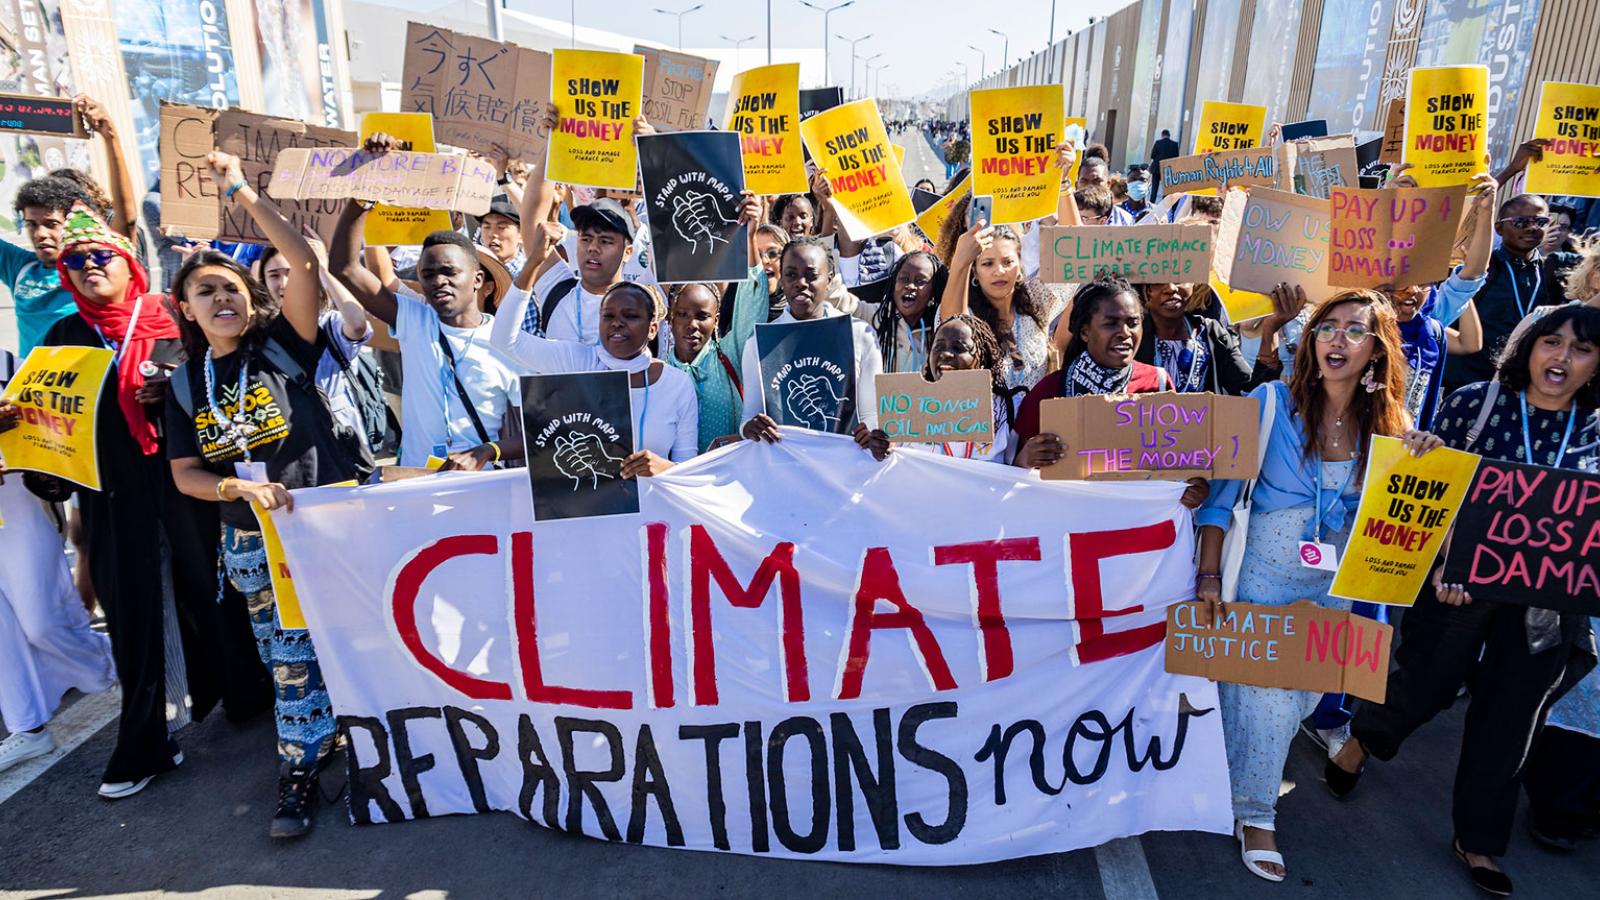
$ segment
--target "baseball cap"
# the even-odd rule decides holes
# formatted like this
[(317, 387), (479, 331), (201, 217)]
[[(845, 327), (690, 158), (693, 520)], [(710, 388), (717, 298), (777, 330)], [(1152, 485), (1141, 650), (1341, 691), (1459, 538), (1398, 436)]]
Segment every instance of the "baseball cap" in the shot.
[(623, 208), (617, 201), (609, 199), (597, 199), (589, 204), (574, 208), (570, 215), (575, 228), (580, 231), (589, 228), (598, 228), (610, 230), (625, 235), (631, 242), (635, 236), (635, 230), (631, 219)]
[(487, 214), (498, 214), (510, 219), (520, 227), (520, 213), (505, 192), (494, 194)]

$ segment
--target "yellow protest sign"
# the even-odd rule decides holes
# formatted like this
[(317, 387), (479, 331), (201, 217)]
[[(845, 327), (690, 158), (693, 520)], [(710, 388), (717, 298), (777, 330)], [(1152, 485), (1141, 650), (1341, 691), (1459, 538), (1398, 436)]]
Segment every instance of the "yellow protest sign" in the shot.
[(896, 144), (890, 144), (891, 148), (895, 156), (897, 166), (903, 167), (906, 151), (906, 147)]
[(869, 98), (831, 108), (801, 123), (800, 128), (802, 139), (828, 180), (832, 193), (831, 202), (841, 225), (852, 240), (862, 240), (914, 221), (916, 214), (900, 168), (893, 164), (892, 149), (875, 101)]
[(1209, 280), (1209, 287), (1216, 295), (1227, 313), (1229, 322), (1236, 324), (1260, 318), (1273, 312), (1273, 302), (1270, 295), (1251, 291), (1235, 290), (1227, 284), (1213, 268)]
[(931, 243), (937, 243), (940, 232), (955, 205), (965, 196), (970, 193), (971, 176), (969, 172), (952, 189), (926, 209), (914, 221)]
[(1403, 161), (1414, 166), (1409, 171), (1420, 187), (1435, 187), (1469, 183), (1474, 173), (1484, 170), (1487, 145), (1488, 68), (1480, 65), (1417, 68), (1410, 70), (1405, 111), (1405, 137), (1402, 151)]
[(637, 186), (637, 158), (633, 122), (640, 112), (643, 84), (643, 57), (633, 54), (583, 50), (557, 49), (553, 51), (552, 100), (559, 115), (558, 128), (550, 135), (546, 175), (550, 180), (587, 187), (632, 190)]
[[(379, 203), (367, 216), (364, 232), (365, 241), (372, 246), (419, 245), (431, 232), (452, 229), (448, 211), (404, 208)], [(431, 153), (436, 151), (431, 114), (423, 113), (392, 113), (370, 112), (362, 115), (359, 132), (362, 143), (374, 133), (386, 133), (398, 139), (404, 150)]]
[(1529, 193), (1600, 197), (1600, 86), (1563, 82), (1544, 82), (1541, 87), (1539, 107), (1533, 137), (1549, 140), (1540, 158), (1528, 164), (1525, 190)]
[(787, 63), (756, 68), (736, 74), (732, 84), (725, 129), (740, 134), (746, 188), (758, 195), (803, 193), (809, 190), (799, 132), (799, 63)]
[(1008, 224), (1026, 222), (1052, 215), (1057, 208), (1062, 173), (1054, 166), (1056, 148), (1064, 128), (1062, 88), (1060, 84), (972, 91), (970, 100), (973, 194), (993, 196), (992, 224)]
[(35, 347), (0, 396), (0, 401), (17, 405), (23, 416), (16, 426), (0, 434), (0, 459), (6, 468), (39, 472), (59, 477), (92, 490), (100, 490), (100, 476), (95, 438), (95, 424), (100, 391), (114, 359), (112, 350), (91, 346)]
[[(260, 504), (250, 503), (258, 523), (277, 609), (280, 627), (286, 630), (302, 630), (308, 627), (300, 604), (291, 572), (287, 563), (281, 539), (272, 520), (271, 513)], [(333, 487), (356, 486), (356, 481), (347, 481), (328, 486)]]
[(1203, 103), (1201, 119), (1196, 134), (1194, 154), (1223, 150), (1243, 149), (1258, 146), (1262, 139), (1267, 111), (1265, 106), (1208, 100)]
[(1366, 476), (1353, 528), (1330, 591), (1335, 596), (1387, 605), (1410, 606), (1415, 602), (1471, 482), (1481, 457), (1448, 448), (1435, 449), (1420, 457), (1411, 456), (1400, 439), (1374, 435), (1368, 456)]
[(1066, 117), (1064, 121), (1063, 140), (1072, 146), (1074, 151), (1074, 158), (1069, 170), (1069, 180), (1076, 185), (1081, 166), (1083, 153), (1087, 146), (1087, 119), (1083, 117)]

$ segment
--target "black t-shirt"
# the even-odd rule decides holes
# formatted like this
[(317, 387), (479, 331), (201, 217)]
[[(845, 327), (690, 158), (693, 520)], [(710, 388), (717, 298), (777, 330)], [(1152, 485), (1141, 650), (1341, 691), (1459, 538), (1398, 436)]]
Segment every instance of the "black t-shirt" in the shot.
[[(355, 477), (354, 460), (337, 437), (332, 416), (312, 380), (322, 349), (317, 343), (304, 341), (281, 316), (268, 326), (267, 339), (281, 345), (302, 368), (304, 375), (296, 381), (272, 363), (259, 343), (214, 360), (216, 403), (225, 416), (233, 416), (239, 407), (241, 361), (249, 358), (243, 399), (249, 422), (257, 428), (249, 438), (249, 461), (265, 463), (267, 479), (293, 489), (337, 483)], [(235, 465), (246, 458), (215, 421), (207, 395), (203, 357), (188, 362), (193, 418), (170, 395), (165, 409), (169, 459), (200, 458), (204, 469), (220, 476), (236, 476)], [(260, 526), (247, 502), (233, 501), (222, 504), (222, 521), (241, 530), (256, 531)]]
[(1570, 414), (1576, 416), (1566, 452), (1560, 462), (1560, 468), (1593, 470), (1591, 463), (1597, 449), (1593, 410), (1575, 406), (1573, 412), (1547, 411), (1528, 404), (1528, 436), (1533, 458), (1526, 460), (1523, 439), (1523, 419), (1519, 393), (1502, 386), (1477, 441), (1468, 448), (1467, 434), (1476, 422), (1488, 391), (1489, 383), (1481, 382), (1458, 389), (1444, 401), (1434, 419), (1434, 433), (1448, 446), (1497, 460), (1547, 466), (1555, 466)]
[(1450, 354), (1446, 360), (1445, 383), (1448, 390), (1489, 379), (1494, 375), (1494, 359), (1515, 327), (1527, 313), (1539, 306), (1565, 304), (1564, 286), (1565, 274), (1582, 259), (1577, 253), (1558, 252), (1542, 256), (1535, 261), (1513, 258), (1502, 249), (1493, 253), (1488, 267), (1486, 280), (1475, 296), (1474, 305), (1480, 320), (1483, 337), (1483, 349), (1470, 355)]

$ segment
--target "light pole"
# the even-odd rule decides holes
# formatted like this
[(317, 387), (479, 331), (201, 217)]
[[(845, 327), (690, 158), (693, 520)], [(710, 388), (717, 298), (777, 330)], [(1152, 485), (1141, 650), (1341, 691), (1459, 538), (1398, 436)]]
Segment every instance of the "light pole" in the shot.
[(881, 81), (881, 72), (892, 65), (892, 63), (881, 63), (873, 70), (872, 79), (872, 95), (876, 97), (880, 94), (879, 86)]
[[(823, 13), (824, 17), (824, 41), (825, 69), (822, 86), (826, 86), (831, 79), (831, 64), (829, 52), (831, 31), (829, 22), (832, 13), (852, 5), (856, 0), (849, 0), (826, 8), (805, 0), (797, 0), (802, 5)], [(770, 62), (770, 34), (769, 37), (769, 64)], [(769, 32), (770, 30), (770, 16), (769, 18)]]
[(700, 3), (680, 11), (675, 11), (658, 8), (654, 8), (654, 12), (675, 17), (677, 21), (677, 49), (681, 52), (683, 48), (682, 33), (682, 18), (688, 14), (703, 8), (704, 3)]
[(855, 49), (857, 44), (872, 37), (871, 33), (857, 38), (848, 38), (842, 35), (835, 35), (835, 37), (850, 44), (850, 61), (851, 74), (850, 93), (853, 97), (855, 86), (855, 64), (856, 54)]
[(750, 41), (756, 39), (757, 35), (753, 35), (742, 38), (733, 38), (723, 34), (722, 39), (734, 44), (736, 52), (736, 70), (742, 69), (742, 44)]
[(1002, 37), (1003, 41), (1003, 49), (1001, 66), (999, 67), (1000, 71), (1004, 71), (1009, 65), (1009, 39), (1007, 35), (993, 28), (989, 28), (988, 31), (993, 34)]
[(968, 44), (968, 48), (978, 53), (980, 58), (980, 79), (984, 77), (987, 71), (986, 60), (986, 55), (984, 51), (975, 45)]
[[(872, 61), (884, 55), (881, 52), (870, 57), (861, 57), (863, 65), (863, 80), (861, 93), (854, 98), (859, 99), (867, 94), (870, 83), (870, 73)], [(852, 64), (852, 91), (854, 92), (853, 86), (854, 82), (854, 67)]]

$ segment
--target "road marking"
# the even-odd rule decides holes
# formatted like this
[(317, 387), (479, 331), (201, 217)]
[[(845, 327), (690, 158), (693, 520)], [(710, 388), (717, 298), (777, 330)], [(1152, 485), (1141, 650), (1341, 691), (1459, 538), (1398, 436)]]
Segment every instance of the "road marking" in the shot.
[(1158, 896), (1148, 864), (1139, 838), (1133, 837), (1114, 840), (1096, 847), (1094, 852), (1101, 880), (1105, 900), (1156, 900)]
[(60, 712), (48, 725), (56, 744), (56, 749), (46, 755), (26, 762), (0, 773), (0, 805), (4, 803), (103, 728), (118, 718), (121, 700), (120, 687), (114, 687), (104, 692), (83, 696)]

